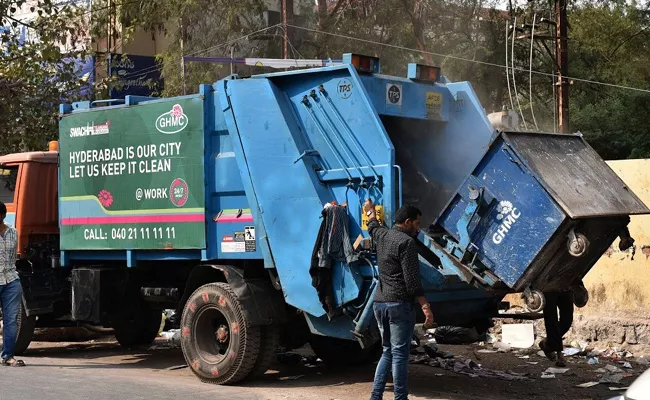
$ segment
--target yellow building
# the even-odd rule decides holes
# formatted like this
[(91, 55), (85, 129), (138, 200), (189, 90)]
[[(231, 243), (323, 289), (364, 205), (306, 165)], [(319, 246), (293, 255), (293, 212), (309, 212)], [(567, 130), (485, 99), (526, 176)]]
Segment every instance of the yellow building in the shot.
[[(607, 312), (611, 315), (610, 311), (615, 310), (619, 312), (634, 314), (644, 311), (650, 310), (650, 216), (632, 216), (629, 227), (630, 233), (635, 240), (635, 247), (625, 252), (618, 251), (618, 240), (598, 262), (586, 276), (584, 282), (590, 294), (590, 302), (582, 311), (587, 314)], [(628, 186), (646, 205), (650, 206), (650, 158), (641, 160), (620, 160), (607, 162)]]

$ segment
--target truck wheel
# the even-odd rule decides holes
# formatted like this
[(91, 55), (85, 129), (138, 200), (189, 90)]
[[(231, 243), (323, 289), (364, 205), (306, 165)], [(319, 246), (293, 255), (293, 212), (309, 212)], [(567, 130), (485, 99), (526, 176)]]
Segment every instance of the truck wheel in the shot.
[(277, 356), (277, 351), (281, 341), (281, 331), (279, 326), (275, 325), (270, 325), (261, 327), (261, 338), (260, 351), (254, 367), (250, 375), (252, 377), (256, 377), (263, 376)]
[(193, 373), (203, 382), (218, 384), (234, 384), (244, 379), (250, 375), (257, 363), (262, 337), (260, 327), (249, 325), (244, 316), (242, 306), (229, 285), (224, 283), (211, 283), (199, 287), (190, 297), (185, 306), (181, 321), (181, 344), (184, 356)]
[(157, 336), (162, 319), (162, 310), (156, 309), (152, 309), (146, 306), (139, 309), (136, 307), (126, 314), (116, 319), (113, 324), (114, 334), (119, 344), (123, 347), (128, 348), (134, 346), (151, 344)]
[(541, 291), (535, 289), (530, 291), (530, 294), (524, 297), (525, 304), (529, 312), (536, 313), (543, 311), (546, 304), (546, 300), (545, 297)]
[(312, 334), (310, 340), (310, 344), (315, 354), (327, 364), (339, 366), (356, 366), (374, 362), (380, 358), (381, 354), (381, 344), (378, 343), (366, 349), (362, 349), (358, 342), (349, 340), (335, 338)]

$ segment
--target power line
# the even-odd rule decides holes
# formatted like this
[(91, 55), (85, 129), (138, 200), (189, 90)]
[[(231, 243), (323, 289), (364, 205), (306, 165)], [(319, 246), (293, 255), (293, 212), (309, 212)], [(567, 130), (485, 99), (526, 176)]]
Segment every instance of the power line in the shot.
[[(469, 59), (462, 57), (426, 51), (395, 45), (368, 40), (345, 35), (322, 31), (315, 29), (298, 26), (289, 24), (288, 26), (292, 28), (328, 35), (345, 39), (383, 46), (395, 49), (426, 54), (467, 62), (500, 68), (506, 68), (504, 65), (483, 61)], [(580, 82), (599, 85), (621, 89), (629, 90), (646, 93), (650, 93), (650, 90), (592, 80), (574, 77), (565, 76), (564, 79)], [(555, 78), (559, 76), (558, 74), (532, 70), (533, 74)], [(529, 72), (527, 69), (519, 67), (510, 67), (521, 72)]]

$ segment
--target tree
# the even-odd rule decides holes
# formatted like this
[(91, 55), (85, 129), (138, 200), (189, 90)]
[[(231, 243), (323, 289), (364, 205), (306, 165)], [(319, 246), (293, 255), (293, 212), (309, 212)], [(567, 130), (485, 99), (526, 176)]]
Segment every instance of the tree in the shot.
[[(0, 153), (4, 154), (12, 152), (32, 150), (44, 150), (47, 146), (47, 141), (55, 139), (58, 135), (58, 106), (61, 102), (80, 98), (82, 94), (81, 89), (85, 82), (77, 76), (81, 60), (85, 60), (86, 54), (84, 11), (73, 4), (59, 6), (48, 0), (41, 0), (29, 6), (25, 0), (10, 1), (0, 0), (0, 15), (1, 25), (5, 27), (0, 36), (5, 51), (0, 53), (0, 136), (2, 134)], [(24, 21), (16, 17), (20, 14), (28, 11), (37, 16), (33, 21)]]
[[(164, 97), (196, 92), (199, 84), (213, 82), (230, 73), (230, 68), (220, 64), (198, 63), (185, 63), (184, 81), (181, 67), (183, 56), (223, 56), (232, 54), (236, 57), (256, 55), (263, 58), (270, 50), (272, 42), (268, 38), (280, 37), (279, 29), (267, 31), (252, 37), (245, 37), (249, 33), (261, 30), (264, 26), (263, 12), (264, 5), (262, 0), (145, 0), (124, 2), (115, 7), (110, 7), (111, 0), (100, 0), (94, 3), (101, 11), (93, 13), (93, 30), (95, 38), (108, 35), (105, 29), (108, 22), (117, 19), (117, 32), (109, 32), (127, 42), (136, 30), (164, 32), (170, 45), (158, 55), (162, 77), (165, 81)], [(247, 40), (238, 40), (243, 37)]]
[(582, 131), (590, 144), (606, 159), (635, 158), (650, 157), (650, 112), (650, 27), (650, 14), (646, 5), (644, 9), (635, 3), (626, 4), (622, 2), (596, 2), (573, 8), (569, 15), (571, 26), (570, 65), (570, 75), (595, 81), (641, 89), (637, 90), (618, 88), (575, 81), (571, 89), (570, 116), (573, 129)]
[[(528, 123), (528, 129), (554, 131), (555, 98), (554, 93), (555, 53), (553, 39), (554, 26), (539, 19), (553, 20), (554, 0), (511, 0), (509, 12), (494, 9), (503, 1), (489, 0), (319, 0), (305, 2), (307, 9), (300, 27), (289, 27), (293, 57), (338, 59), (343, 53), (350, 52), (379, 56), (383, 73), (404, 76), (409, 61), (437, 65), (453, 81), (470, 81), (487, 113), (496, 111), (513, 103)], [(571, 84), (570, 121), (572, 130), (580, 130), (604, 158), (642, 157), (650, 154), (648, 99), (650, 54), (650, 27), (648, 5), (610, 0), (586, 0), (569, 3), (569, 76), (581, 78)], [(235, 57), (281, 57), (281, 29), (264, 20), (263, 13), (268, 1), (256, 0), (189, 0), (141, 0), (124, 3), (117, 14), (122, 25), (121, 32), (127, 35), (137, 29), (162, 29), (167, 31), (172, 45), (159, 56), (166, 84), (165, 96), (184, 93), (181, 64), (182, 55), (229, 55), (231, 46)], [(213, 82), (230, 72), (222, 65), (193, 63), (186, 65), (185, 81), (188, 92), (195, 91), (199, 83)], [(516, 92), (508, 90), (505, 65), (506, 51), (505, 33), (516, 16), (517, 28), (514, 53), (508, 56), (515, 68)], [(529, 36), (534, 15), (537, 22), (536, 36), (546, 36), (548, 40), (534, 40), (532, 62), (530, 58), (531, 44)], [(636, 91), (584, 82), (585, 79), (642, 89)], [(266, 27), (264, 32), (236, 41), (240, 37)], [(237, 72), (262, 72), (248, 68)]]

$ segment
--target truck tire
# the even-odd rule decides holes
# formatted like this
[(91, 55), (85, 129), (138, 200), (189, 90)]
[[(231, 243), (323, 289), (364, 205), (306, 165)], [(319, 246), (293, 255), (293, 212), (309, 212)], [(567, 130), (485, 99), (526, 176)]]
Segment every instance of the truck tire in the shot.
[(113, 324), (114, 334), (119, 344), (123, 347), (127, 348), (142, 345), (149, 345), (154, 341), (158, 334), (162, 320), (162, 310), (158, 309), (152, 309), (146, 306), (140, 308), (134, 307), (128, 314), (124, 314), (115, 320)]
[(241, 304), (228, 283), (211, 283), (199, 287), (189, 298), (185, 306), (181, 321), (181, 345), (184, 356), (193, 373), (203, 382), (217, 384), (232, 384), (242, 381), (250, 375), (257, 363), (262, 338), (260, 326), (250, 326), (244, 315)]
[(357, 341), (341, 339), (312, 334), (310, 340), (310, 344), (315, 354), (324, 362), (331, 365), (340, 366), (356, 366), (371, 363), (378, 360), (381, 355), (381, 344), (377, 343), (369, 348), (363, 349)]
[(251, 372), (250, 377), (262, 377), (269, 368), (271, 364), (277, 357), (277, 351), (280, 345), (281, 339), (281, 330), (279, 326), (275, 325), (270, 325), (261, 327), (261, 338), (260, 351), (257, 359), (252, 371)]

